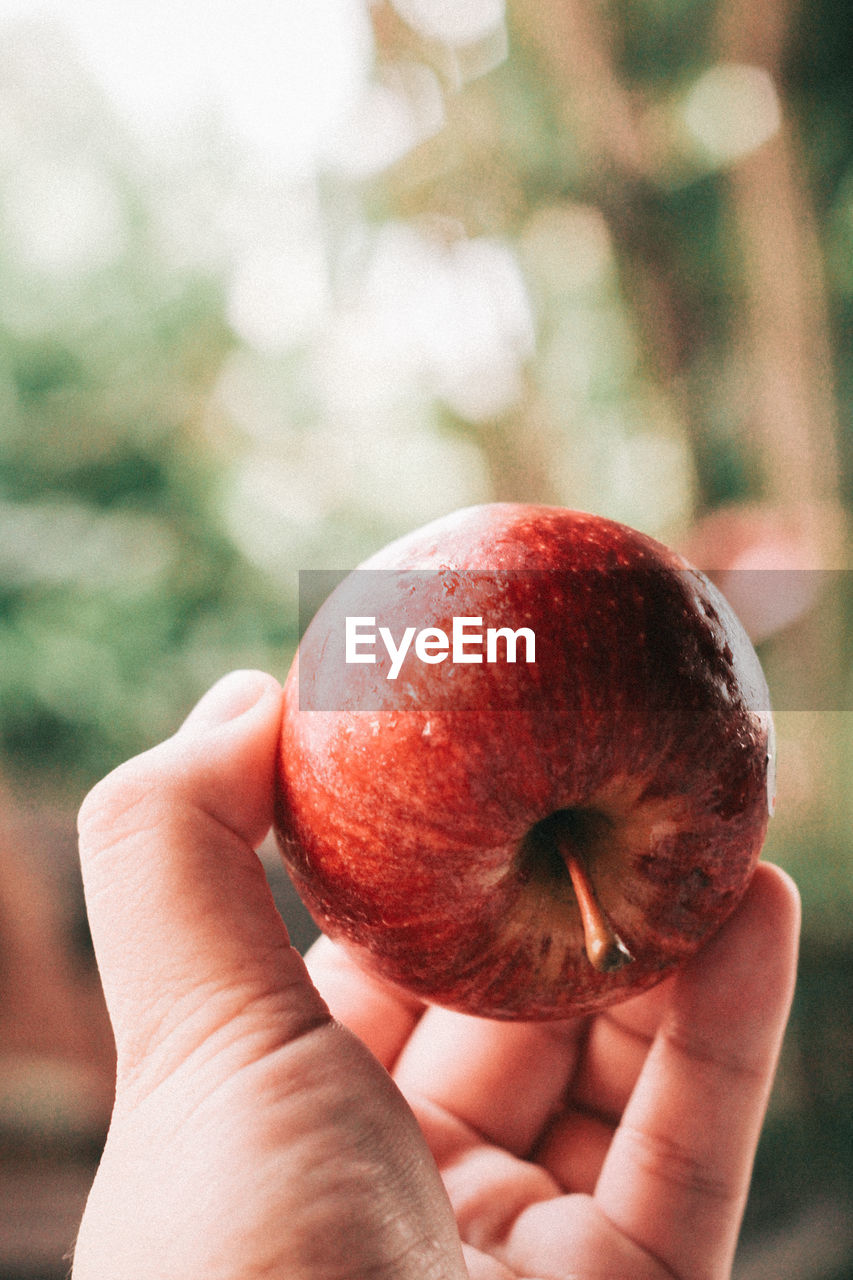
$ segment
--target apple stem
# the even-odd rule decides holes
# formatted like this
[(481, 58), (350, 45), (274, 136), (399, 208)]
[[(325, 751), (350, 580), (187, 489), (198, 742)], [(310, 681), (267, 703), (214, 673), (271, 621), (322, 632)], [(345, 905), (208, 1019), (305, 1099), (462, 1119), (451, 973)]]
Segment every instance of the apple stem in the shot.
[(613, 972), (632, 962), (634, 958), (614, 929), (598, 900), (587, 870), (576, 854), (563, 846), (562, 851), (580, 910), (584, 935), (585, 948), (588, 959), (593, 968), (602, 973)]

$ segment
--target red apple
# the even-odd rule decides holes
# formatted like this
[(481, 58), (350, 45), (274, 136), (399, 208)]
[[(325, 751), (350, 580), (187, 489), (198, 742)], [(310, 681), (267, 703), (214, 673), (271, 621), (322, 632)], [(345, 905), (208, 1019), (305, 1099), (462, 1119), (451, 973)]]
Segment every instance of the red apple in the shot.
[[(457, 512), (393, 543), (348, 577), (314, 616), (286, 682), (276, 815), (278, 845), (297, 888), (321, 929), (351, 947), (364, 966), (424, 1000), (477, 1015), (507, 1019), (561, 1018), (603, 1007), (652, 986), (696, 950), (734, 909), (758, 859), (772, 805), (772, 725), (765, 679), (748, 638), (721, 594), (687, 562), (650, 538), (607, 519), (553, 507), (494, 503)], [(535, 634), (534, 661), (520, 632), (513, 663), (500, 639), (490, 661), (453, 661), (486, 651), (486, 631), (503, 627)], [(463, 623), (469, 642), (453, 654), (453, 618), (481, 619), (482, 646), (474, 623)], [(345, 618), (354, 618), (352, 658), (345, 662)], [(413, 629), (404, 658), (401, 643), (407, 626)], [(390, 655), (378, 631), (386, 624)]]

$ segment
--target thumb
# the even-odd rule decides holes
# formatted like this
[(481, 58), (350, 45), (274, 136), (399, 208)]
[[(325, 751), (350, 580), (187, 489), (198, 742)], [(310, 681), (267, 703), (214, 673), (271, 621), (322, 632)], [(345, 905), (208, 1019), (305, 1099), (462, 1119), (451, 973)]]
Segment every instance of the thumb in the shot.
[(169, 1072), (219, 1029), (263, 1011), (263, 1032), (281, 1044), (329, 1018), (324, 1003), (313, 987), (275, 907), (255, 848), (270, 827), (281, 708), (281, 687), (264, 673), (241, 671), (225, 677), (206, 694), (174, 737), (120, 766), (87, 795), (78, 817), (81, 863), (92, 937), (117, 1044), (120, 1078), (156, 1058), (158, 1072)]

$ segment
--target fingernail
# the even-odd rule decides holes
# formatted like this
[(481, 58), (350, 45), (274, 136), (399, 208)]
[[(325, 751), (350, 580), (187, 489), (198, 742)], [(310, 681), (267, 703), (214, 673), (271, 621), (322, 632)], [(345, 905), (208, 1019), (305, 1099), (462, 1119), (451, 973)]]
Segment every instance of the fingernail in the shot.
[(251, 670), (237, 670), (223, 677), (204, 694), (183, 722), (179, 732), (212, 729), (230, 722), (254, 707), (271, 686), (273, 678), (264, 672)]

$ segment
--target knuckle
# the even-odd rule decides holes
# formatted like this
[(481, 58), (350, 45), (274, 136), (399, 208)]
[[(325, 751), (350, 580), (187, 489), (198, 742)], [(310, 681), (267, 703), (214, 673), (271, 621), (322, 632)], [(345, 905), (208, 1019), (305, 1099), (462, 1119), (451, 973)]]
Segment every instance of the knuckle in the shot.
[(694, 1070), (703, 1072), (706, 1079), (727, 1082), (730, 1086), (741, 1085), (747, 1086), (763, 1084), (766, 1074), (761, 1063), (756, 1063), (748, 1055), (709, 1037), (701, 1037), (691, 1028), (672, 1025), (664, 1030), (664, 1037), (673, 1052), (687, 1062)]
[(84, 799), (78, 814), (78, 832), (82, 850), (93, 853), (158, 824), (161, 806), (158, 801), (165, 783), (146, 756), (141, 756), (120, 765), (92, 788)]
[(650, 1175), (667, 1186), (698, 1197), (703, 1200), (729, 1204), (738, 1198), (739, 1188), (733, 1186), (727, 1170), (717, 1169), (711, 1154), (694, 1151), (690, 1147), (667, 1136), (634, 1128), (630, 1133), (638, 1160)]

